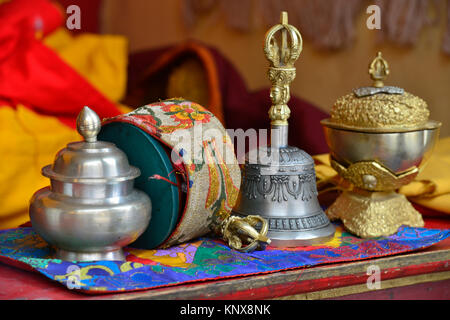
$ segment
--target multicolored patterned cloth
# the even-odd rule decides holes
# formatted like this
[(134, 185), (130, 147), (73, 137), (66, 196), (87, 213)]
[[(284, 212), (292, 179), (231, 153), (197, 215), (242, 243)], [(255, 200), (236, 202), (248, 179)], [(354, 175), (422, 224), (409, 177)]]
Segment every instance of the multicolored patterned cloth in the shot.
[(450, 229), (444, 230), (420, 228), (402, 227), (392, 236), (374, 239), (361, 239), (345, 232), (341, 224), (336, 224), (337, 231), (333, 239), (321, 245), (306, 247), (280, 249), (269, 247), (264, 251), (258, 251), (251, 253), (242, 253), (232, 250), (219, 239), (203, 238), (163, 250), (146, 250), (125, 248), (128, 261), (69, 262), (51, 258), (52, 250), (31, 228), (21, 228), (0, 230), (0, 261), (22, 268), (36, 271), (64, 285), (68, 288), (88, 293), (106, 293), (139, 290), (233, 277), (276, 272), (283, 270), (313, 266), (321, 264), (359, 260), (402, 253), (428, 247), (450, 237)]

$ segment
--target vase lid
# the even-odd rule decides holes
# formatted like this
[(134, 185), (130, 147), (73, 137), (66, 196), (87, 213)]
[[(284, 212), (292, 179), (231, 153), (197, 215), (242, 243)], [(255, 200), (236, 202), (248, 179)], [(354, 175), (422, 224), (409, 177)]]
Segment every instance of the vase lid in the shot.
[(88, 107), (85, 106), (79, 114), (77, 118), (77, 131), (84, 139), (84, 141), (74, 142), (70, 143), (56, 154), (53, 164), (45, 167), (42, 170), (43, 175), (51, 179), (66, 182), (93, 183), (103, 183), (123, 181), (133, 179), (140, 175), (139, 169), (130, 166), (127, 157), (123, 151), (116, 147), (113, 143), (97, 140), (97, 135), (101, 128), (101, 123), (100, 119), (96, 113)]

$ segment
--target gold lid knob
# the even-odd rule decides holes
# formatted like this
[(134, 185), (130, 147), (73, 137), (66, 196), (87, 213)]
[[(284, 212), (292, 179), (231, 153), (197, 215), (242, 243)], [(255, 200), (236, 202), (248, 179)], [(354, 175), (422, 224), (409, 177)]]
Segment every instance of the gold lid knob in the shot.
[(371, 77), (374, 82), (373, 87), (375, 87), (380, 88), (384, 86), (384, 82), (383, 82), (389, 74), (390, 70), (389, 71), (389, 66), (386, 60), (382, 57), (382, 53), (378, 51), (377, 55), (374, 60), (370, 63), (369, 68), (369, 73)]

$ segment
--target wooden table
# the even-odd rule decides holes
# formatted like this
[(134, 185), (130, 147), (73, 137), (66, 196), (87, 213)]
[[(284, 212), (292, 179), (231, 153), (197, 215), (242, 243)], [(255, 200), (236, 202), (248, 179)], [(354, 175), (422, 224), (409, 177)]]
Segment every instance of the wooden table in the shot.
[[(39, 274), (20, 270), (0, 263), (0, 299), (81, 299), (85, 300), (114, 299), (188, 299), (196, 300), (203, 299), (260, 299), (450, 299), (450, 238), (429, 248), (411, 253), (385, 257), (355, 262), (334, 264), (273, 273), (266, 275), (244, 277), (164, 288), (128, 293), (101, 295), (88, 295), (71, 291)], [(378, 266), (381, 272), (381, 289), (369, 289), (367, 285), (368, 276), (367, 274), (368, 266)]]

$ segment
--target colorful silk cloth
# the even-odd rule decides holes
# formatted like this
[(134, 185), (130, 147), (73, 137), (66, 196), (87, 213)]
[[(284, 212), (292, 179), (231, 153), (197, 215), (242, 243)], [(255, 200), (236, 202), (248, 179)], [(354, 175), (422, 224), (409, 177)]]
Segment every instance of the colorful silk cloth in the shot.
[(51, 258), (52, 250), (31, 228), (19, 228), (0, 231), (0, 261), (25, 269), (37, 271), (47, 277), (62, 284), (68, 288), (92, 294), (131, 291), (157, 288), (202, 281), (223, 279), (232, 277), (254, 275), (323, 264), (359, 260), (403, 253), (428, 247), (450, 237), (450, 229), (444, 230), (420, 228), (402, 227), (392, 236), (373, 239), (361, 239), (345, 232), (341, 225), (336, 224), (337, 230), (333, 239), (322, 245), (284, 249), (278, 249), (270, 247), (263, 251), (256, 251), (252, 253), (241, 253), (231, 249), (220, 240), (208, 238), (203, 238), (163, 250), (145, 250), (125, 248), (127, 261), (69, 262)]

